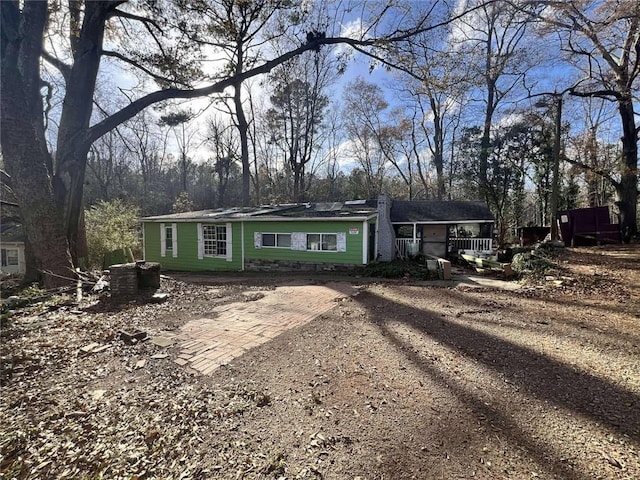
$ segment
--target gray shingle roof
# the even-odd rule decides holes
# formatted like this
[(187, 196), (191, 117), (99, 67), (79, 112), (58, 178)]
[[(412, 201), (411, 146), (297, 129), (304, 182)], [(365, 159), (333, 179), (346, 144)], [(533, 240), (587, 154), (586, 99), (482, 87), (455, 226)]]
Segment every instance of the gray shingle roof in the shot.
[(0, 225), (0, 242), (13, 243), (20, 242), (24, 242), (26, 238), (21, 224), (12, 222), (2, 222)]
[(324, 218), (358, 218), (367, 217), (376, 213), (377, 209), (364, 203), (336, 202), (329, 203), (312, 203), (296, 204), (274, 205), (197, 211), (149, 217), (142, 219), (146, 221), (232, 221), (255, 219), (253, 220), (284, 218), (282, 219), (301, 218), (317, 219)]
[(488, 207), (484, 202), (467, 201), (401, 201), (394, 200), (391, 206), (391, 210), (390, 214), (392, 222), (422, 223), (435, 222), (452, 222), (450, 223), (469, 221), (494, 221), (494, 217)]
[[(255, 219), (273, 220), (279, 218), (285, 219), (300, 218), (316, 219), (333, 218), (359, 218), (368, 217), (375, 214), (377, 210), (375, 200), (362, 201), (269, 205), (257, 207), (243, 207), (198, 211), (149, 217), (142, 220), (149, 221), (232, 221)], [(401, 223), (412, 223), (447, 222), (452, 223), (468, 221), (478, 221), (493, 222), (494, 218), (486, 204), (482, 202), (460, 201), (401, 201), (393, 200), (391, 207), (391, 221)]]

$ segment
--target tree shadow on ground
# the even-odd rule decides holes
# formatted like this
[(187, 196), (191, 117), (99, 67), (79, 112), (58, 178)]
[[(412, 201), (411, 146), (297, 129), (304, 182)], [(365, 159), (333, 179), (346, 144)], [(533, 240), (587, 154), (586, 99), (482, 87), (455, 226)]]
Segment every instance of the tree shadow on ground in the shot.
[[(585, 315), (592, 315), (594, 310), (600, 311), (604, 314), (610, 313), (606, 308), (596, 309), (589, 305), (584, 305), (572, 298), (570, 305), (558, 299), (553, 299), (534, 297), (527, 298), (527, 301), (533, 304), (546, 304), (551, 303), (567, 308), (566, 314), (561, 317), (551, 316), (543, 310), (537, 316), (532, 316), (530, 312), (522, 308), (504, 304), (513, 295), (518, 296), (518, 292), (505, 292), (498, 297), (494, 296), (488, 301), (484, 299), (453, 290), (447, 293), (462, 303), (471, 306), (471, 311), (462, 313), (474, 313), (474, 309), (478, 311), (493, 311), (507, 309), (511, 313), (519, 314), (526, 319), (529, 324), (537, 323), (540, 330), (542, 326), (560, 326), (571, 331), (573, 336), (584, 337), (583, 332), (586, 331), (616, 345), (619, 348), (627, 348), (631, 345), (640, 345), (640, 336), (629, 331), (614, 331), (611, 325), (607, 325), (602, 328), (596, 328), (593, 321), (584, 321)], [(520, 328), (513, 324), (506, 325), (508, 319), (503, 315), (503, 322), (494, 322), (498, 325), (503, 325), (512, 328)], [(626, 309), (621, 308), (624, 313), (628, 313)]]
[(484, 417), (499, 426), (503, 434), (517, 445), (523, 446), (542, 468), (546, 466), (550, 472), (562, 478), (573, 479), (586, 478), (587, 473), (577, 471), (562, 461), (549, 445), (530, 437), (511, 419), (508, 411), (502, 411), (486, 403), (470, 389), (456, 382), (454, 378), (434, 366), (428, 359), (416, 352), (412, 344), (394, 332), (391, 323), (402, 322), (415, 331), (428, 337), (495, 372), (533, 397), (583, 416), (612, 430), (635, 439), (640, 438), (640, 397), (635, 394), (604, 379), (575, 369), (540, 353), (498, 337), (444, 318), (440, 313), (402, 304), (371, 292), (366, 292), (355, 298), (366, 308), (368, 304), (374, 306), (369, 312), (369, 319), (396, 348), (400, 353), (432, 379), (444, 386), (474, 411), (478, 417)]

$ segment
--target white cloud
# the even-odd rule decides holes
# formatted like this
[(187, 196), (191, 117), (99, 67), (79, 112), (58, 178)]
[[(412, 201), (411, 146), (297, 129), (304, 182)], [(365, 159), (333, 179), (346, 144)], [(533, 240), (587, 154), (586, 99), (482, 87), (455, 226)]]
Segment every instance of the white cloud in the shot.
[[(359, 17), (346, 23), (340, 23), (340, 29), (339, 36), (352, 39), (362, 39), (366, 38), (365, 32), (367, 31), (367, 26), (363, 23), (362, 19)], [(352, 54), (352, 48), (345, 44), (339, 44), (334, 47), (334, 52), (336, 56), (348, 55)]]

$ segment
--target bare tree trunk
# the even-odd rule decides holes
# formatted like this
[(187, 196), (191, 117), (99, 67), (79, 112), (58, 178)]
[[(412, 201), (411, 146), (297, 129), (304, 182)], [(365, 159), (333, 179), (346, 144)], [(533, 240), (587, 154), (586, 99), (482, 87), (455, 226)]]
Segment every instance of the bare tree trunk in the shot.
[(623, 158), (624, 166), (621, 173), (621, 181), (617, 187), (618, 201), (621, 217), (621, 225), (623, 240), (625, 243), (629, 243), (632, 237), (638, 233), (637, 226), (638, 172), (638, 133), (636, 128), (632, 98), (630, 94), (626, 99), (618, 102), (620, 116), (622, 121), (623, 133), (622, 139), (623, 147)]
[(56, 159), (56, 170), (53, 182), (55, 198), (63, 212), (63, 221), (73, 261), (76, 265), (86, 250), (86, 245), (78, 234), (81, 213), (83, 209), (83, 191), (87, 156), (92, 142), (84, 134), (89, 130), (93, 104), (93, 98), (100, 61), (107, 10), (112, 7), (104, 2), (86, 2), (82, 25), (72, 25), (73, 28), (82, 30), (82, 34), (72, 38), (73, 64), (65, 78), (66, 90), (58, 135)]
[(478, 181), (480, 198), (487, 201), (489, 197), (488, 162), (489, 153), (491, 141), (491, 131), (493, 119), (495, 91), (495, 82), (491, 80), (487, 80), (487, 102), (481, 140), (479, 156), (478, 177)]
[(83, 262), (87, 251), (86, 240), (83, 235), (79, 235), (79, 229), (81, 225), (81, 216), (84, 208), (83, 203), (84, 182), (86, 165), (86, 158), (88, 154), (88, 147), (79, 144), (76, 148), (68, 145), (66, 149), (58, 155), (58, 168), (53, 180), (53, 189), (56, 202), (63, 216), (64, 227), (73, 264), (78, 265)]
[[(54, 195), (50, 174), (47, 168), (52, 162), (46, 143), (42, 115), (43, 107), (40, 93), (39, 62), (42, 47), (41, 40), (47, 17), (47, 4), (42, 2), (29, 2), (24, 5), (25, 31), (17, 32), (18, 21), (7, 21), (12, 16), (17, 16), (16, 5), (3, 2), (2, 62), (0, 76), (2, 87), (2, 98), (0, 112), (0, 141), (7, 171), (12, 178), (12, 185), (20, 206), (20, 211), (26, 236), (34, 253), (35, 267), (42, 273), (45, 287), (55, 287), (66, 284), (72, 276), (73, 268), (58, 203), (54, 201)], [(16, 30), (7, 29), (11, 24)]]
[(248, 123), (243, 108), (241, 94), (241, 84), (239, 83), (234, 86), (234, 100), (237, 122), (237, 126), (240, 138), (241, 148), (242, 176), (242, 206), (250, 206), (250, 165), (249, 158), (248, 135)]
[(435, 98), (431, 97), (430, 100), (431, 109), (434, 116), (433, 122), (434, 128), (434, 137), (433, 162), (436, 169), (436, 177), (437, 183), (436, 196), (437, 200), (443, 200), (445, 195), (445, 186), (443, 170), (444, 170), (444, 144), (443, 119), (437, 104)]

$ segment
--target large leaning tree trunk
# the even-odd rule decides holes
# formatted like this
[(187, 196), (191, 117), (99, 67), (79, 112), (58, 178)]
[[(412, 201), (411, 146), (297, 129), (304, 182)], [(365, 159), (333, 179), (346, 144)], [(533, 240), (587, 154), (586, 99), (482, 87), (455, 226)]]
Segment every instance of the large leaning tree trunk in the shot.
[(86, 244), (82, 236), (77, 235), (83, 210), (83, 194), (87, 155), (92, 145), (85, 133), (90, 125), (93, 103), (93, 99), (100, 62), (105, 24), (109, 6), (98, 2), (86, 2), (83, 23), (72, 28), (80, 29), (80, 33), (72, 43), (73, 65), (65, 74), (65, 90), (64, 105), (59, 126), (54, 178), (53, 184), (56, 201), (63, 212), (63, 220), (72, 258), (75, 265), (82, 264), (82, 258), (86, 256)]
[(36, 266), (44, 275), (44, 286), (54, 287), (67, 283), (73, 272), (64, 225), (62, 219), (60, 202), (55, 201), (50, 169), (53, 163), (46, 144), (42, 101), (40, 93), (40, 57), (42, 53), (42, 36), (47, 20), (47, 4), (43, 2), (29, 2), (25, 4), (24, 22), (19, 21), (17, 9), (9, 8), (3, 1), (2, 10), (1, 59), (0, 77), (2, 85), (2, 99), (0, 113), (2, 153), (7, 171), (11, 177), (13, 189), (20, 203), (21, 216), (25, 233), (34, 252), (42, 252), (35, 257)]

